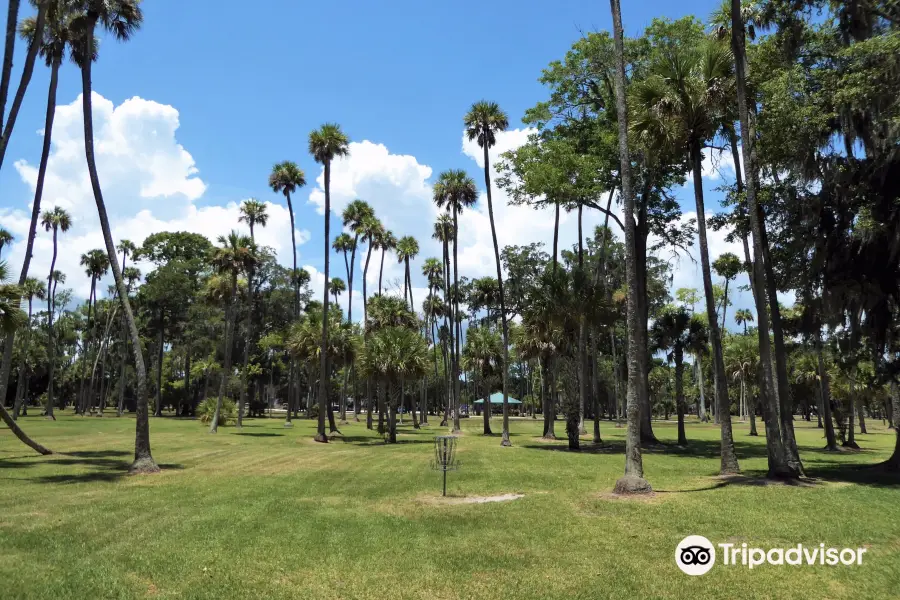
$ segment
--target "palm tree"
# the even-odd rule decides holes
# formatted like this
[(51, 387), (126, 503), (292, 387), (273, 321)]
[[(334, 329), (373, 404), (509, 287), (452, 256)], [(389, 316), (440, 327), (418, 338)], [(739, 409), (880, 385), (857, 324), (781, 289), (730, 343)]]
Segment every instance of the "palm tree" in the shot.
[(47, 285), (49, 292), (47, 296), (48, 308), (48, 386), (47, 393), (48, 399), (46, 409), (47, 417), (56, 420), (53, 413), (54, 405), (53, 399), (54, 391), (55, 349), (55, 341), (53, 329), (54, 306), (56, 283), (60, 278), (54, 280), (55, 268), (58, 252), (58, 233), (68, 231), (72, 223), (70, 215), (62, 208), (57, 206), (51, 210), (43, 211), (41, 224), (46, 231), (53, 231), (53, 251)]
[(346, 286), (343, 280), (336, 277), (331, 279), (330, 286), (330, 290), (334, 298), (335, 305), (339, 304), (338, 303), (338, 297), (346, 290)]
[(216, 249), (212, 258), (212, 264), (219, 274), (230, 279), (230, 286), (225, 315), (226, 331), (224, 349), (224, 367), (221, 374), (216, 409), (210, 427), (210, 433), (217, 433), (220, 412), (227, 381), (232, 374), (232, 363), (233, 339), (235, 327), (234, 309), (238, 292), (238, 279), (241, 274), (250, 270), (255, 260), (255, 245), (251, 238), (233, 230), (228, 236), (219, 236), (217, 241), (220, 246)]
[(354, 280), (355, 258), (357, 248), (360, 238), (366, 236), (368, 219), (374, 218), (374, 211), (369, 204), (360, 199), (356, 199), (349, 204), (345, 209), (342, 215), (343, 223), (344, 227), (348, 227), (353, 235), (352, 242), (349, 246), (351, 254), (349, 263), (348, 278), (348, 321), (352, 322), (352, 295)]
[(638, 296), (638, 282), (634, 243), (635, 239), (634, 198), (632, 183), (631, 163), (628, 141), (628, 115), (627, 111), (624, 45), (620, 0), (610, 0), (614, 38), (615, 66), (614, 80), (615, 84), (619, 147), (621, 192), (625, 222), (627, 321), (628, 352), (627, 357), (628, 372), (626, 409), (627, 419), (625, 476), (616, 481), (614, 492), (630, 494), (651, 492), (651, 487), (644, 478), (640, 445), (640, 411), (637, 395), (639, 368), (638, 346), (639, 326), (637, 315)]
[(4, 228), (0, 227), (0, 255), (3, 249), (11, 244), (14, 238), (10, 232)]
[[(297, 262), (294, 215), (291, 196), (297, 189), (306, 185), (305, 174), (294, 162), (284, 161), (274, 165), (269, 177), (269, 185), (275, 193), (282, 193), (285, 197), (289, 211), (291, 228), (293, 269), (292, 273), (298, 273)], [(291, 427), (291, 411), (294, 395), (291, 389), (295, 382), (295, 361), (291, 360), (290, 366), (288, 399), (288, 408), (286, 415), (285, 427)], [(299, 293), (299, 278), (292, 277), (294, 288), (294, 299), (293, 308), (295, 321), (300, 316)]]
[(503, 358), (499, 347), (501, 341), (496, 334), (489, 326), (468, 328), (465, 345), (463, 352), (463, 364), (466, 369), (472, 371), (475, 376), (475, 388), (481, 387), (483, 402), (483, 435), (492, 435), (490, 424), (491, 407), (490, 403), (491, 379), (496, 375), (498, 358)]
[[(22, 295), (22, 285), (8, 284), (8, 268), (5, 262), (0, 261), (0, 332), (6, 335), (6, 342), (7, 346), (4, 352), (4, 370), (6, 375), (0, 383), (3, 387), (4, 396), (11, 363), (12, 350), (11, 346), (14, 341), (14, 333), (26, 323), (27, 315), (20, 307)], [(6, 402), (0, 402), (0, 418), (17, 438), (37, 452), (43, 455), (50, 455), (52, 451), (31, 439), (18, 425), (4, 406)], [(26, 266), (28, 260), (26, 255)]]
[(156, 473), (159, 469), (151, 455), (149, 436), (149, 422), (146, 401), (146, 369), (142, 354), (141, 341), (121, 271), (114, 258), (116, 253), (96, 166), (94, 147), (91, 74), (93, 61), (96, 57), (95, 32), (98, 25), (121, 41), (128, 41), (141, 25), (143, 18), (139, 0), (84, 0), (86, 13), (79, 21), (77, 30), (83, 31), (83, 53), (76, 60), (81, 70), (82, 88), (82, 105), (84, 132), (85, 152), (91, 186), (98, 210), (98, 214), (107, 252), (110, 258), (114, 277), (124, 311), (134, 353), (137, 385), (135, 453), (135, 459), (130, 468), (131, 473)]
[[(351, 260), (350, 255), (351, 252), (355, 254), (356, 247), (356, 243), (353, 237), (346, 233), (340, 233), (334, 240), (332, 244), (332, 249), (336, 252), (343, 254), (347, 276), (347, 281), (350, 281)], [(350, 320), (349, 313), (352, 299), (348, 293), (348, 320)], [(331, 278), (333, 282), (339, 278)], [(345, 291), (342, 288), (341, 292)]]
[[(360, 223), (361, 235), (361, 240), (368, 245), (364, 266), (362, 282), (363, 288), (363, 296), (364, 324), (367, 320), (367, 306), (368, 302), (367, 291), (367, 275), (372, 251), (377, 248), (385, 232), (383, 226), (374, 215), (374, 210), (372, 213), (365, 215)], [(373, 426), (372, 412), (371, 408), (372, 404), (372, 389), (371, 378), (367, 378), (366, 384), (367, 410), (366, 427), (371, 430)], [(364, 330), (364, 340), (369, 332)]]
[[(0, 79), (0, 125), (3, 125), (0, 140), (0, 168), (2, 166), (15, 123), (24, 100), (26, 91), (31, 79), (36, 59), (44, 37), (44, 31), (49, 9), (53, 5), (59, 7), (57, 3), (52, 0), (32, 0), (31, 3), (39, 10), (33, 22), (33, 31), (25, 58), (23, 70), (8, 117), (5, 113), (9, 82), (11, 71), (19, 0), (11, 0), (7, 20), (7, 34), (2, 75)], [(6, 115), (6, 124), (1, 122)]]
[[(324, 271), (323, 314), (328, 315), (329, 298), (330, 256), (330, 220), (331, 202), (330, 187), (332, 160), (349, 155), (349, 140), (338, 124), (328, 123), (310, 133), (308, 148), (315, 161), (323, 166), (324, 173), (325, 217), (324, 238), (325, 248)], [(329, 384), (328, 357), (326, 352), (321, 352), (320, 365), (319, 413), (317, 433), (314, 440), (324, 443), (328, 441), (325, 432), (325, 417), (329, 404), (327, 396)], [(328, 338), (328, 318), (322, 318), (322, 348), (326, 346)]]
[(79, 402), (76, 410), (83, 416), (87, 409), (93, 406), (88, 404), (92, 390), (88, 389), (88, 396), (84, 395), (84, 388), (85, 370), (93, 340), (94, 326), (92, 315), (92, 310), (96, 304), (96, 284), (98, 280), (105, 276), (109, 269), (110, 264), (108, 256), (103, 250), (96, 249), (81, 255), (80, 265), (85, 267), (85, 273), (91, 280), (88, 302), (88, 310), (87, 321), (82, 348), (81, 380), (79, 386)]
[(684, 425), (685, 404), (683, 387), (684, 361), (684, 352), (701, 343), (706, 344), (706, 331), (699, 319), (692, 319), (690, 312), (682, 306), (668, 306), (661, 311), (655, 320), (650, 332), (650, 337), (653, 350), (671, 350), (667, 355), (667, 360), (674, 362), (675, 368), (676, 408), (678, 421), (678, 444), (686, 446), (687, 442)]
[(724, 290), (722, 302), (723, 311), (722, 318), (721, 330), (725, 330), (727, 306), (729, 305), (728, 294), (728, 289), (730, 281), (734, 280), (744, 269), (743, 265), (738, 256), (729, 252), (727, 252), (720, 255), (712, 264), (713, 270), (721, 277), (725, 280)]
[(495, 256), (504, 347), (502, 383), (503, 395), (503, 430), (501, 446), (512, 446), (509, 436), (508, 399), (509, 336), (502, 273), (502, 268), (493, 211), (490, 175), (489, 149), (496, 144), (496, 134), (508, 128), (508, 117), (495, 102), (479, 101), (472, 105), (464, 120), (467, 138), (471, 141), (475, 140), (483, 150), (484, 164), (484, 176), (486, 189), (488, 210)]
[(23, 297), (27, 299), (28, 306), (27, 319), (27, 327), (25, 335), (25, 341), (18, 370), (18, 377), (19, 381), (13, 414), (13, 418), (17, 419), (22, 403), (23, 399), (27, 398), (28, 389), (27, 364), (27, 358), (30, 347), (30, 342), (32, 326), (33, 302), (35, 297), (41, 300), (45, 299), (46, 288), (42, 280), (36, 278), (28, 277), (22, 289)]
[(744, 335), (747, 335), (747, 323), (752, 323), (754, 319), (753, 313), (748, 309), (737, 309), (734, 318), (737, 325), (739, 326), (743, 325), (744, 331)]
[[(452, 215), (453, 265), (453, 290), (459, 290), (458, 271), (458, 215), (466, 208), (470, 208), (476, 203), (478, 194), (474, 181), (462, 170), (447, 170), (440, 174), (438, 180), (433, 187), (433, 200), (439, 209), (446, 208)], [(452, 330), (458, 321), (459, 315), (459, 299), (457, 293), (452, 301), (449, 298), (449, 290), (450, 286), (448, 282), (446, 294), (452, 303), (449, 328), (451, 332), (451, 346), (455, 343), (450, 377), (454, 393), (453, 433), (460, 432), (459, 413), (459, 403), (460, 393), (459, 370), (460, 343), (459, 336), (454, 336)]]
[[(248, 304), (245, 324), (246, 334), (244, 349), (241, 390), (239, 400), (237, 428), (241, 430), (247, 392), (248, 380), (248, 371), (250, 348), (253, 341), (253, 316), (255, 304), (254, 277), (255, 260), (248, 264)], [(268, 220), (266, 204), (253, 198), (243, 201), (240, 208), (239, 222), (245, 222), (249, 225), (251, 242), (254, 253), (256, 249), (255, 238), (255, 225), (266, 227)]]
[(382, 252), (379, 274), (379, 296), (383, 291), (382, 284), (385, 253), (389, 250), (394, 251), (397, 246), (397, 239), (392, 231), (386, 230), (381, 235), (378, 245)]
[(445, 374), (447, 386), (447, 400), (444, 417), (440, 426), (446, 426), (450, 413), (453, 409), (452, 404), (454, 397), (454, 388), (451, 377), (451, 368), (454, 358), (453, 328), (449, 327), (449, 322), (453, 315), (453, 305), (450, 299), (450, 265), (449, 244), (454, 238), (454, 229), (451, 217), (445, 213), (441, 213), (435, 223), (432, 238), (440, 241), (442, 245), (444, 317), (444, 325), (439, 331), (445, 331), (447, 336), (440, 336), (445, 360)]
[(397, 243), (397, 253), (398, 261), (404, 264), (405, 271), (404, 276), (404, 300), (406, 300), (408, 293), (410, 310), (415, 311), (414, 301), (412, 295), (412, 288), (409, 262), (416, 257), (419, 251), (419, 245), (415, 238), (411, 236), (403, 236)]
[[(717, 408), (721, 430), (721, 471), (723, 475), (738, 473), (740, 469), (735, 455), (720, 330), (712, 281), (707, 235), (702, 173), (702, 152), (707, 140), (713, 137), (722, 120), (720, 116), (729, 97), (733, 63), (731, 53), (725, 45), (715, 40), (708, 40), (698, 45), (671, 46), (662, 51), (662, 57), (652, 65), (650, 75), (635, 86), (634, 95), (639, 115), (652, 114), (651, 118), (637, 118), (634, 128), (642, 133), (645, 128), (657, 128), (660, 122), (665, 122), (666, 134), (677, 145), (684, 144), (692, 166), (701, 265), (713, 352)], [(732, 265), (726, 265), (729, 276)]]

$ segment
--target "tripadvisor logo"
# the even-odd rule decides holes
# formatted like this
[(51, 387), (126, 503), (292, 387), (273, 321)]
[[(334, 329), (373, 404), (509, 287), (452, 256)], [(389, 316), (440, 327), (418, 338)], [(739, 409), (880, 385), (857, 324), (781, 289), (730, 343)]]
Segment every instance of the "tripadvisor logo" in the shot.
[(816, 546), (807, 546), (800, 544), (786, 548), (776, 548), (766, 549), (750, 547), (745, 543), (738, 545), (731, 543), (722, 543), (715, 545), (703, 536), (692, 535), (683, 539), (675, 549), (675, 559), (677, 566), (685, 573), (692, 576), (702, 575), (708, 572), (716, 562), (717, 547), (721, 555), (721, 564), (728, 566), (742, 566), (751, 569), (765, 564), (798, 566), (803, 565), (817, 565), (838, 566), (862, 565), (863, 555), (867, 552), (867, 548), (826, 548), (822, 542)]

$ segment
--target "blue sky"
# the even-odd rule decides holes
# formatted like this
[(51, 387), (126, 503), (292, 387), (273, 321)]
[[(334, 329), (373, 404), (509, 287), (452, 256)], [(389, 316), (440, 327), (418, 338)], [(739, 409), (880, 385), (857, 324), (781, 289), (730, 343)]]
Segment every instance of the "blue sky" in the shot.
[[(310, 184), (296, 196), (299, 264), (321, 270), (323, 257), (322, 218), (317, 212), (316, 179), (321, 171), (306, 152), (307, 133), (325, 121), (339, 122), (356, 145), (348, 164), (335, 170), (336, 208), (357, 196), (368, 200), (397, 235), (415, 235), (423, 246), (422, 258), (435, 254), (429, 239), (434, 215), (428, 201), (428, 186), (442, 169), (463, 167), (482, 183), (478, 153), (463, 147), (461, 119), (473, 100), (494, 99), (508, 112), (512, 129), (520, 128), (523, 111), (547, 96), (537, 79), (548, 62), (560, 58), (583, 31), (608, 29), (611, 20), (607, 3), (566, 0), (544, 3), (502, 1), (441, 3), (383, 2), (307, 3), (267, 0), (248, 10), (246, 3), (228, 0), (146, 0), (144, 27), (129, 44), (103, 39), (93, 78), (95, 92), (103, 97), (96, 108), (99, 164), (116, 237), (140, 238), (158, 228), (188, 228), (214, 236), (236, 226), (234, 204), (251, 196), (280, 205), (283, 201), (265, 186), (272, 163), (289, 158), (300, 163)], [(61, 75), (51, 177), (44, 205), (62, 204), (72, 209), (79, 223), (63, 241), (63, 265), (77, 294), (88, 285), (77, 273), (77, 256), (101, 244), (94, 210), (83, 188), (87, 172), (77, 157), (81, 125), (76, 100), (81, 89), (77, 70), (66, 64)], [(0, 223), (21, 238), (33, 191), (29, 176), (39, 159), (48, 75), (42, 64), (37, 67), (0, 176)], [(464, 275), (490, 274), (490, 237), (482, 204), (466, 220), (461, 259)], [(655, 16), (709, 15), (715, 2), (676, 3), (651, 1), (624, 5), (625, 31), (638, 34)], [(521, 209), (499, 214), (500, 245), (549, 239), (545, 215)], [(291, 262), (286, 212), (275, 208), (267, 237), (285, 264)], [(675, 282), (700, 287), (698, 269), (684, 261)], [(528, 132), (512, 131), (498, 146), (499, 151), (523, 142)], [(43, 276), (46, 242), (40, 233), (34, 268)], [(574, 217), (563, 224), (563, 243), (574, 243)], [(680, 193), (686, 212), (694, 209), (687, 189)], [(16, 265), (22, 247), (3, 252)], [(332, 261), (334, 275), (343, 276), (343, 261)], [(716, 210), (718, 194), (707, 198), (708, 211)], [(707, 188), (721, 183), (710, 168)], [(390, 260), (385, 276), (400, 276)], [(415, 268), (414, 286), (424, 284)], [(15, 66), (22, 64), (22, 44)]]

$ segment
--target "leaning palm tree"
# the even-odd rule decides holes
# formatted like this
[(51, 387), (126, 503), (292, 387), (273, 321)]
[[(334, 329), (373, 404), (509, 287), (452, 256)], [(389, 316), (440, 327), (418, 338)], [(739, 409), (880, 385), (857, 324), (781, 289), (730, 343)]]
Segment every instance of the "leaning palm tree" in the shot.
[(218, 423), (227, 380), (232, 375), (232, 354), (234, 341), (235, 319), (234, 311), (238, 292), (238, 280), (240, 275), (251, 269), (255, 259), (255, 245), (250, 237), (242, 235), (238, 232), (233, 230), (228, 236), (219, 236), (218, 241), (220, 246), (215, 250), (211, 262), (218, 273), (224, 277), (228, 277), (230, 284), (228, 292), (225, 315), (226, 332), (224, 346), (224, 367), (221, 374), (216, 408), (209, 432), (217, 433)]
[(627, 322), (628, 353), (627, 358), (628, 375), (627, 382), (627, 418), (625, 475), (616, 482), (614, 490), (620, 494), (649, 493), (652, 488), (644, 478), (640, 442), (640, 411), (637, 394), (640, 360), (638, 354), (639, 325), (637, 316), (638, 296), (638, 283), (634, 243), (635, 239), (634, 198), (632, 183), (632, 166), (629, 151), (624, 42), (620, 0), (610, 0), (613, 25), (615, 64), (614, 81), (615, 85), (620, 167), (620, 184), (625, 222)]
[(94, 147), (91, 74), (93, 61), (96, 57), (95, 30), (99, 26), (109, 32), (120, 41), (128, 41), (139, 28), (143, 20), (139, 0), (84, 0), (85, 15), (79, 19), (78, 30), (83, 32), (84, 51), (77, 62), (81, 70), (82, 88), (82, 105), (86, 161), (92, 190), (98, 210), (98, 214), (107, 252), (110, 258), (113, 273), (128, 327), (134, 354), (137, 384), (135, 458), (130, 468), (131, 473), (142, 473), (157, 472), (159, 469), (152, 457), (150, 449), (148, 412), (146, 400), (146, 368), (142, 354), (141, 341), (121, 271), (115, 258), (116, 253), (96, 165)]
[(19, 383), (17, 387), (17, 393), (14, 406), (13, 419), (17, 418), (22, 404), (22, 400), (27, 397), (28, 387), (27, 371), (28, 367), (26, 362), (30, 347), (32, 327), (33, 301), (35, 297), (42, 301), (45, 298), (46, 288), (42, 280), (35, 278), (29, 277), (22, 288), (23, 296), (27, 301), (28, 306), (27, 319), (27, 325), (24, 344), (18, 370)]
[[(472, 207), (476, 203), (478, 195), (474, 181), (462, 170), (447, 170), (440, 174), (438, 180), (433, 187), (433, 200), (439, 209), (446, 208), (452, 215), (453, 267), (453, 284), (454, 296), (452, 304), (449, 329), (453, 329), (459, 319), (459, 298), (455, 290), (459, 290), (458, 271), (458, 215), (466, 208)], [(459, 336), (453, 336), (451, 331), (451, 344), (455, 343), (450, 374), (454, 395), (453, 433), (460, 431), (459, 414), (460, 384), (459, 379), (459, 369), (460, 343)]]
[(55, 286), (54, 276), (58, 250), (58, 233), (68, 231), (72, 224), (70, 215), (61, 207), (57, 206), (50, 210), (44, 211), (41, 223), (45, 230), (53, 232), (53, 250), (47, 287), (50, 292), (47, 296), (48, 308), (48, 385), (47, 394), (48, 398), (46, 410), (48, 418), (55, 419), (53, 412), (54, 404), (53, 399), (54, 391), (55, 341), (53, 327)]
[(404, 264), (404, 298), (406, 301), (408, 295), (410, 310), (414, 311), (415, 307), (412, 292), (411, 276), (409, 262), (418, 255), (419, 249), (418, 243), (414, 237), (410, 236), (405, 236), (397, 241), (397, 257), (399, 262)]
[[(297, 189), (306, 185), (305, 174), (293, 161), (284, 161), (274, 165), (269, 177), (269, 185), (275, 193), (282, 193), (285, 197), (289, 212), (291, 229), (293, 269), (292, 273), (298, 273), (297, 262), (295, 228), (294, 215), (291, 196)], [(289, 376), (288, 407), (286, 414), (285, 428), (292, 426), (291, 419), (291, 411), (294, 395), (291, 389), (295, 380), (296, 361), (291, 359)], [(295, 320), (299, 318), (300, 313), (299, 290), (299, 277), (291, 277), (294, 288), (293, 301), (293, 315)]]
[[(721, 471), (723, 475), (738, 473), (740, 469), (735, 455), (720, 331), (713, 288), (707, 235), (702, 173), (702, 151), (707, 141), (712, 138), (722, 120), (720, 116), (732, 94), (731, 86), (733, 63), (731, 52), (725, 44), (715, 40), (707, 40), (697, 45), (671, 46), (662, 51), (659, 58), (650, 67), (650, 74), (634, 86), (633, 94), (637, 116), (633, 128), (642, 134), (657, 135), (661, 133), (675, 146), (683, 146), (691, 163), (697, 214), (697, 223), (702, 273), (713, 353), (716, 390), (717, 410), (721, 427)], [(734, 255), (734, 264), (725, 264), (726, 277), (739, 268), (739, 262)], [(647, 131), (652, 128), (658, 130), (661, 122), (665, 131)]]
[[(247, 275), (248, 297), (246, 321), (245, 320), (246, 337), (244, 348), (241, 389), (239, 398), (237, 428), (241, 430), (247, 392), (249, 357), (251, 344), (253, 343), (253, 318), (255, 303), (254, 278), (255, 274), (254, 269), (255, 261), (251, 261), (248, 267)], [(256, 247), (255, 238), (255, 229), (257, 225), (264, 227), (268, 224), (268, 215), (265, 203), (252, 198), (241, 203), (239, 222), (246, 222), (250, 230), (250, 237), (254, 251)]]
[(14, 238), (10, 232), (4, 228), (0, 227), (0, 254), (2, 254), (2, 250), (7, 247), (11, 244)]
[(502, 274), (502, 266), (494, 218), (490, 177), (489, 149), (496, 144), (496, 134), (508, 128), (508, 118), (505, 112), (501, 110), (497, 103), (482, 100), (473, 104), (464, 119), (467, 139), (476, 141), (483, 150), (484, 172), (489, 220), (490, 221), (497, 273), (503, 342), (504, 347), (502, 373), (503, 409), (503, 429), (501, 446), (511, 446), (509, 434), (508, 385), (509, 351), (509, 334)]
[(45, 26), (50, 8), (60, 6), (63, 0), (31, 0), (31, 4), (37, 8), (37, 13), (33, 20), (34, 35), (31, 36), (24, 62), (23, 70), (9, 114), (5, 113), (13, 55), (19, 0), (11, 0), (7, 21), (6, 44), (2, 74), (0, 78), (0, 129), (2, 133), (0, 137), (0, 168), (2, 166), (15, 123), (24, 100), (27, 88), (31, 80), (35, 63), (44, 37)]
[[(338, 124), (328, 123), (310, 133), (308, 148), (315, 161), (323, 165), (325, 205), (324, 210), (325, 221), (324, 232), (325, 253), (324, 270), (323, 314), (328, 315), (329, 298), (330, 254), (330, 226), (331, 194), (330, 189), (332, 160), (349, 155), (349, 140)], [(325, 431), (326, 412), (329, 405), (327, 395), (329, 384), (328, 357), (327, 352), (321, 352), (318, 427), (315, 440), (319, 442), (327, 442)], [(328, 336), (328, 318), (322, 318), (322, 347), (326, 347)]]

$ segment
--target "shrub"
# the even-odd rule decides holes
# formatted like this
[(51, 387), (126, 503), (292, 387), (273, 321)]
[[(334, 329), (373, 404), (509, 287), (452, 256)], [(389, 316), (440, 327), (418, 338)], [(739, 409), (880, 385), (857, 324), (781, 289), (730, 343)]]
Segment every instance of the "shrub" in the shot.
[[(235, 423), (237, 419), (237, 409), (236, 404), (231, 398), (223, 398), (219, 417), (218, 426), (225, 426)], [(217, 401), (217, 397), (207, 397), (197, 408), (196, 413), (202, 423), (207, 424), (211, 423), (215, 413)]]
[(312, 419), (317, 419), (319, 414), (319, 406), (317, 402), (314, 402), (309, 409), (307, 414), (307, 418)]

